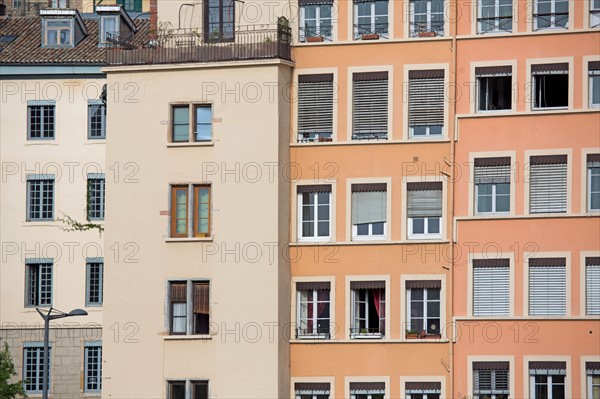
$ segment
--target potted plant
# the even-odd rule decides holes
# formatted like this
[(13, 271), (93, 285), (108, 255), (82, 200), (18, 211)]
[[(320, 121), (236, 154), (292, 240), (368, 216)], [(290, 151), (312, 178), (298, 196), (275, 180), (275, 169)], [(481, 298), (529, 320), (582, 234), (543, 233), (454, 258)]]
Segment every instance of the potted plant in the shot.
[(309, 36), (306, 38), (307, 42), (311, 43), (318, 42), (322, 42), (324, 41), (324, 37), (319, 35), (315, 35), (317, 36)]
[(332, 142), (332, 138), (330, 137), (319, 137), (318, 140), (318, 142)]
[(414, 339), (419, 338), (419, 334), (420, 335), (416, 330), (407, 330), (406, 333), (406, 338), (410, 339)]
[(370, 33), (368, 34), (363, 34), (361, 38), (363, 39), (361, 40), (376, 40), (380, 38), (380, 35), (376, 33)]
[(422, 31), (417, 35), (421, 38), (425, 38), (436, 37), (437, 35), (438, 34), (434, 31)]

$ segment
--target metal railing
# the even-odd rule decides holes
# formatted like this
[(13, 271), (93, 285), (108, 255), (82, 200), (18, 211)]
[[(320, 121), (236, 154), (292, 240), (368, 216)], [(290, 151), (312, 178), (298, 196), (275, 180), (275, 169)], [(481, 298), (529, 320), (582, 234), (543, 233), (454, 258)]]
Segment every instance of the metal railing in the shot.
[(385, 335), (385, 331), (383, 329), (379, 328), (350, 328), (350, 334), (351, 338), (361, 337), (368, 338), (381, 338)]
[(330, 328), (312, 328), (310, 329), (296, 328), (296, 339), (330, 339), (331, 335), (329, 329)]
[(298, 143), (304, 143), (327, 142), (332, 142), (332, 132), (317, 132), (313, 133), (298, 133)]
[(326, 27), (322, 27), (319, 29), (315, 28), (299, 27), (299, 38), (301, 42), (320, 41), (332, 41), (332, 29), (331, 25)]
[(368, 23), (364, 24), (354, 24), (354, 39), (357, 40), (364, 39), (385, 38), (389, 37), (389, 23), (379, 23), (373, 24)]
[(352, 140), (387, 140), (388, 138), (388, 133), (386, 132), (353, 132), (352, 135)]
[(562, 28), (566, 29), (568, 24), (569, 14), (568, 12), (558, 12), (556, 13), (534, 13), (533, 16), (535, 23), (535, 30), (555, 28)]
[(495, 32), (502, 31), (506, 31), (508, 32), (512, 30), (513, 21), (512, 16), (500, 16), (496, 17), (484, 17), (478, 18), (479, 29), (479, 33)]
[(286, 21), (281, 21), (275, 26), (263, 25), (241, 26), (233, 33), (233, 37), (215, 41), (214, 34), (206, 34), (202, 29), (176, 29), (159, 31), (148, 37), (141, 38), (137, 36), (121, 36), (113, 34), (107, 34), (107, 49), (106, 57), (108, 65), (168, 64), (169, 63), (210, 62), (244, 60), (279, 58), (291, 61), (291, 31)]
[(433, 21), (429, 23), (425, 22), (410, 22), (410, 37), (420, 37), (430, 33), (434, 36), (444, 36), (444, 21), (434, 22)]

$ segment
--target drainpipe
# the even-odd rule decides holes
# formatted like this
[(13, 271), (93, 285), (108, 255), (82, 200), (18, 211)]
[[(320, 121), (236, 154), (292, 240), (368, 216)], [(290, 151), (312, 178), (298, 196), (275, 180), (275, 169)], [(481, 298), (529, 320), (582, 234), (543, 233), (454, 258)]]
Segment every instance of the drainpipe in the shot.
[[(456, 113), (457, 98), (456, 93), (457, 91), (455, 87), (454, 97), (452, 105), (452, 135), (450, 145), (450, 162), (452, 170), (451, 173), (452, 178), (450, 186), (450, 192), (451, 204), (450, 209), (452, 217), (452, 226), (450, 236), (451, 257), (450, 288), (450, 312), (454, 327), (454, 317), (455, 313), (454, 306), (454, 286), (456, 238), (454, 233), (455, 215), (455, 144), (457, 124)], [(454, 85), (458, 85), (457, 74), (457, 33), (458, 11), (458, 1), (455, 1), (452, 25), (452, 67), (454, 79)], [(455, 397), (454, 371), (455, 367), (454, 346), (457, 329), (453, 327), (449, 350), (450, 360), (449, 364), (450, 370), (450, 393), (447, 397)]]

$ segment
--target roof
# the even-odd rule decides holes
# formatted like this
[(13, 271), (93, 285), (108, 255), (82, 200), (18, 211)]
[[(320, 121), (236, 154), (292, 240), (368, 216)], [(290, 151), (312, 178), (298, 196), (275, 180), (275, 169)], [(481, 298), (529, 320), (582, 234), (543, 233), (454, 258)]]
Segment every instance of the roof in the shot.
[[(62, 65), (106, 65), (106, 48), (98, 46), (99, 35), (98, 30), (99, 18), (83, 19), (89, 34), (73, 48), (41, 48), (41, 17), (24, 17), (18, 18), (0, 17), (0, 36), (17, 36), (16, 40), (8, 41), (0, 40), (0, 64), (14, 64), (45, 65), (49, 64)], [(136, 36), (148, 35), (150, 21), (137, 19), (135, 23), (138, 29)]]

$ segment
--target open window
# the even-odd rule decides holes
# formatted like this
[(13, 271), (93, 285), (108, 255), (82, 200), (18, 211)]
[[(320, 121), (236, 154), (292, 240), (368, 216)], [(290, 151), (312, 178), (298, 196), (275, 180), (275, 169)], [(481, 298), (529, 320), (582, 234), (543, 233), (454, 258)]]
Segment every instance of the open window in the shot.
[(322, 338), (326, 339), (330, 338), (330, 282), (296, 282), (297, 300), (297, 331), (296, 338)]
[(534, 101), (533, 108), (537, 110), (546, 109), (567, 108), (569, 104), (569, 68), (568, 63), (559, 63), (555, 64), (541, 64), (532, 66), (533, 99)]
[(477, 97), (478, 111), (493, 111), (510, 110), (512, 107), (512, 66), (498, 66), (496, 67), (476, 67), (475, 72), (477, 83)]
[(365, 338), (383, 338), (385, 334), (385, 281), (351, 281), (352, 307), (352, 321), (350, 335), (352, 339)]

